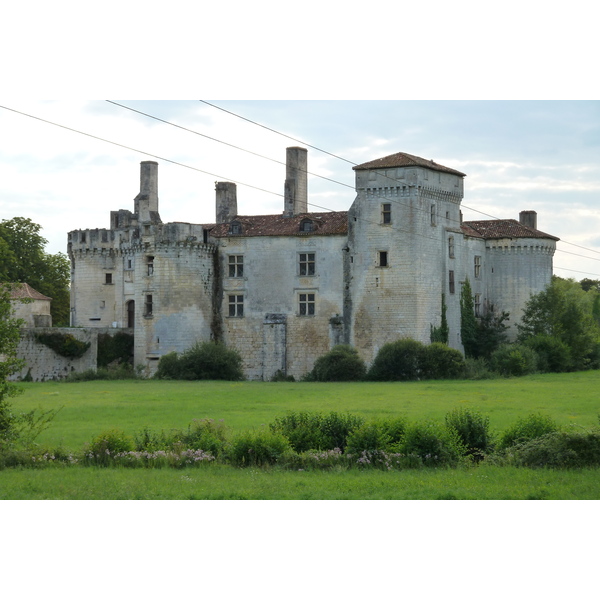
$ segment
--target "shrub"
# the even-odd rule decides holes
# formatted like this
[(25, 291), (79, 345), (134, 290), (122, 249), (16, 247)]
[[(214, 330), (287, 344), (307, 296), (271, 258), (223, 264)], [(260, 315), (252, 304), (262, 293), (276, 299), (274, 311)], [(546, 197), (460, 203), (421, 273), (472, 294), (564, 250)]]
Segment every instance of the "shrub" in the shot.
[(295, 380), (294, 376), (292, 375), (287, 375), (281, 370), (279, 370), (275, 372), (270, 381), (273, 382), (294, 382)]
[(523, 376), (535, 372), (537, 365), (537, 355), (532, 349), (524, 345), (519, 344), (503, 345), (491, 355), (490, 365), (493, 370), (504, 376)]
[(161, 357), (155, 376), (160, 379), (205, 380), (230, 380), (237, 381), (243, 379), (242, 360), (240, 354), (235, 350), (229, 349), (221, 342), (198, 342), (180, 355), (176, 353), (170, 353)]
[(75, 371), (71, 373), (65, 378), (62, 381), (69, 383), (78, 382), (98, 380), (115, 380), (138, 379), (137, 373), (132, 369), (131, 365), (125, 363), (111, 368), (106, 368), (90, 369), (78, 372)]
[(134, 335), (123, 332), (118, 332), (114, 335), (108, 334), (98, 334), (98, 347), (97, 366), (101, 368), (106, 368), (112, 363), (124, 363), (133, 364), (134, 340)]
[(466, 449), (461, 443), (456, 433), (447, 429), (435, 422), (428, 421), (409, 425), (406, 430), (403, 438), (399, 445), (399, 450), (405, 455), (417, 457), (424, 466), (452, 466), (457, 464), (461, 457), (466, 453)]
[(403, 437), (406, 429), (406, 422), (404, 418), (393, 418), (391, 419), (382, 419), (364, 423), (349, 433), (346, 442), (346, 452), (353, 454), (358, 454), (365, 451), (370, 453), (380, 451), (395, 449)]
[(464, 378), (471, 380), (483, 380), (497, 378), (498, 374), (490, 370), (487, 361), (483, 358), (466, 358), (465, 363)]
[(420, 373), (421, 355), (423, 351), (424, 345), (420, 342), (410, 339), (404, 339), (385, 344), (378, 352), (367, 374), (367, 379), (374, 381), (395, 381), (418, 380)]
[(36, 334), (36, 339), (41, 343), (45, 345), (61, 356), (69, 358), (80, 358), (89, 349), (91, 344), (88, 342), (83, 342), (77, 339), (71, 334), (67, 334), (55, 332), (46, 334)]
[(442, 343), (435, 342), (431, 344), (423, 347), (420, 354), (420, 375), (422, 379), (455, 379), (464, 375), (465, 367), (465, 361), (461, 352)]
[(568, 346), (564, 342), (557, 338), (547, 335), (540, 334), (526, 339), (522, 344), (535, 351), (538, 357), (538, 369), (542, 372), (565, 372), (571, 370), (572, 366), (571, 352)]
[(105, 465), (109, 464), (116, 454), (132, 451), (134, 447), (133, 439), (121, 430), (113, 429), (104, 432), (95, 437), (86, 451), (86, 457), (91, 464)]
[(331, 351), (317, 359), (310, 375), (309, 379), (313, 381), (358, 381), (363, 379), (366, 374), (366, 366), (363, 360), (360, 358), (356, 349), (348, 345), (337, 345)]
[(203, 419), (199, 420), (193, 420), (186, 431), (176, 433), (173, 437), (173, 442), (186, 449), (203, 450), (216, 457), (222, 454), (224, 448), (227, 440), (227, 430), (222, 421), (216, 422), (212, 419)]
[(446, 415), (445, 420), (446, 427), (457, 434), (464, 447), (467, 449), (467, 454), (479, 458), (484, 454), (492, 450), (492, 439), (489, 430), (489, 418), (463, 408), (459, 408)]
[(160, 450), (164, 451), (172, 448), (174, 441), (173, 435), (169, 435), (162, 431), (160, 433), (152, 431), (149, 427), (145, 427), (134, 435), (134, 447), (136, 452), (154, 452)]
[(600, 432), (564, 432), (556, 431), (514, 446), (508, 451), (507, 462), (518, 466), (533, 467), (572, 468), (595, 467), (600, 466)]
[(284, 459), (285, 455), (291, 451), (290, 442), (284, 435), (264, 429), (244, 432), (234, 437), (227, 451), (227, 455), (230, 461), (233, 465), (241, 467), (273, 465)]
[(537, 414), (532, 414), (525, 418), (521, 418), (511, 427), (502, 434), (499, 440), (499, 449), (503, 450), (510, 447), (545, 435), (551, 433), (559, 431), (559, 427), (557, 423), (547, 415)]
[(276, 419), (269, 427), (272, 432), (280, 433), (288, 439), (293, 449), (297, 452), (303, 452), (309, 450), (332, 450), (336, 448), (344, 450), (348, 434), (363, 423), (364, 419), (355, 415), (332, 412), (326, 415), (306, 412), (290, 412), (286, 416)]

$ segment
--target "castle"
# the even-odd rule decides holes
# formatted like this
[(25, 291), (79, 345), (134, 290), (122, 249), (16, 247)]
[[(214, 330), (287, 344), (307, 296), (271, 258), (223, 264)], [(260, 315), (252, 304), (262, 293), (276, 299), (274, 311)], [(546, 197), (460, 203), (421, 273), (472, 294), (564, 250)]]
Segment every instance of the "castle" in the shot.
[(353, 345), (368, 364), (384, 343), (407, 337), (429, 343), (431, 327), (440, 325), (444, 297), (449, 328), (449, 345), (462, 350), (460, 335), (460, 285), (469, 278), (478, 315), (491, 305), (511, 315), (512, 332), (530, 295), (542, 291), (550, 281), (557, 238), (537, 230), (535, 211), (522, 211), (518, 219), (462, 222), (461, 205), (465, 173), (403, 152), (353, 167), (356, 179), (356, 199), (348, 211), (308, 213), (307, 149), (295, 147), (287, 149), (283, 212), (276, 215), (244, 216), (238, 214), (236, 184), (216, 182), (216, 224), (162, 223), (158, 205), (158, 163), (142, 161), (140, 193), (135, 197), (133, 210), (111, 211), (109, 229), (72, 230), (68, 235), (68, 251), (72, 267), (71, 292), (71, 326), (89, 328), (126, 328), (134, 333), (134, 363), (154, 372), (161, 356), (173, 351), (182, 352), (197, 341), (217, 339), (240, 352), (248, 379), (268, 380), (278, 371), (298, 378), (311, 369), (316, 359), (340, 342)]

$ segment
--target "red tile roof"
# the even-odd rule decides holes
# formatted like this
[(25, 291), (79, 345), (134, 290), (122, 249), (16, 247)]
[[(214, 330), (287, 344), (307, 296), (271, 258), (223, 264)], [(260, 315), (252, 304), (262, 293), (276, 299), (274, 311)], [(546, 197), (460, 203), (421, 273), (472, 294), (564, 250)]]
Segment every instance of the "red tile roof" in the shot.
[(472, 237), (481, 237), (485, 239), (520, 238), (544, 238), (558, 241), (559, 238), (521, 224), (516, 219), (500, 219), (496, 220), (488, 220), (463, 222), (461, 226), (463, 233)]
[(410, 154), (400, 152), (353, 167), (354, 170), (365, 170), (400, 167), (424, 167), (433, 170), (463, 176), (467, 176), (463, 173), (439, 164), (431, 160), (424, 159)]
[(52, 299), (44, 295), (37, 291), (26, 283), (18, 283), (14, 284), (7, 284), (11, 286), (10, 295), (11, 300), (22, 299), (47, 300), (51, 300)]
[[(305, 213), (288, 217), (281, 215), (238, 216), (228, 223), (214, 225), (210, 231), (210, 235), (218, 238), (232, 236), (250, 237), (263, 236), (300, 236), (323, 235), (345, 235), (348, 230), (348, 214), (345, 210), (340, 212), (314, 213)], [(312, 220), (314, 230), (310, 232), (300, 231), (300, 224), (306, 219)], [(242, 228), (242, 234), (234, 234), (230, 233), (231, 222), (240, 224)]]

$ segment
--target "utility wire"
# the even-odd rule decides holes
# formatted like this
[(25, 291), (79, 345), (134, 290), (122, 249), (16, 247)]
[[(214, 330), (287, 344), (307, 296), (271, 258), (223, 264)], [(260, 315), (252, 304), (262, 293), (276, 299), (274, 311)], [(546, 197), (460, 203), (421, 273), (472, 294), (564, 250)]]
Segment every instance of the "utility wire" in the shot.
[[(353, 165), (354, 166), (358, 166), (357, 164), (345, 158), (312, 145), (274, 129), (230, 111), (204, 100), (199, 100), (201, 102), (231, 115), (285, 137), (333, 157)], [(468, 206), (461, 203), (462, 208), (478, 213), (496, 220), (503, 220), (498, 217)], [(588, 251), (600, 254), (600, 252), (593, 249), (584, 247), (564, 240), (559, 240), (564, 243), (575, 246)], [(392, 181), (397, 182), (395, 178), (387, 177)], [(576, 255), (585, 258), (592, 258), (581, 255)]]
[[(258, 190), (267, 193), (281, 197), (283, 197), (283, 194), (271, 191), (255, 186), (223, 177), (195, 167), (154, 154), (141, 150), (91, 134), (57, 123), (8, 107), (0, 105), (0, 108), (52, 125), (63, 129), (89, 137), (107, 143), (129, 150), (167, 162), (193, 170), (216, 177), (222, 180), (227, 180), (240, 185)], [(392, 228), (399, 232), (414, 235), (435, 241), (439, 241), (437, 238), (397, 227), (393, 223)], [(591, 260), (596, 260), (600, 261), (600, 259), (585, 256), (557, 249), (557, 251), (569, 254)], [(340, 211), (335, 211), (329, 208), (324, 207), (308, 202), (309, 205), (331, 212), (338, 212)], [(369, 220), (362, 217), (355, 217), (364, 222), (371, 224), (379, 225), (380, 223)], [(379, 198), (390, 201), (390, 198), (380, 197)], [(182, 129), (187, 130), (187, 128), (175, 125)], [(163, 122), (173, 125), (173, 124), (163, 120)], [(402, 203), (398, 203), (404, 206), (408, 206)], [(135, 110), (133, 112), (141, 112)], [(115, 102), (107, 101), (116, 104)], [(246, 150), (239, 148), (241, 150), (247, 151)], [(340, 183), (332, 180), (335, 183)], [(162, 119), (156, 119), (162, 121)], [(190, 130), (193, 133), (197, 133)], [(279, 135), (285, 135), (284, 133)], [(220, 141), (219, 139), (214, 141)], [(317, 148), (312, 146), (310, 147)], [(334, 156), (336, 155), (330, 154)]]

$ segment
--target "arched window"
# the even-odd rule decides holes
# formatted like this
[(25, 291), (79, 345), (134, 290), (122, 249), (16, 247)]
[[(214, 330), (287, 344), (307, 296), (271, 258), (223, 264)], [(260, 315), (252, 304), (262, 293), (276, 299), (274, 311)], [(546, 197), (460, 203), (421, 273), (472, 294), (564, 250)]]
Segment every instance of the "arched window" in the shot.
[(127, 317), (127, 328), (134, 328), (135, 324), (135, 300), (130, 300), (126, 303)]

